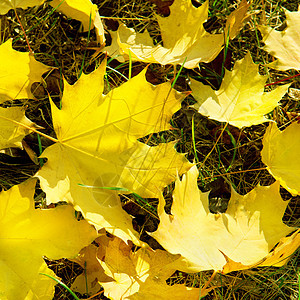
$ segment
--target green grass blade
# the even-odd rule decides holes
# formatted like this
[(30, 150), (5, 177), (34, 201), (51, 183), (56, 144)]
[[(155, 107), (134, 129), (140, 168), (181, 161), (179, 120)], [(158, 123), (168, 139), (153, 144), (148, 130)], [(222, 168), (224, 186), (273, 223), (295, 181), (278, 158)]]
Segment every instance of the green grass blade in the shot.
[[(39, 157), (42, 153), (43, 152), (41, 139), (39, 134), (37, 132), (37, 138), (39, 150)], [(44, 165), (44, 162), (42, 158), (38, 158), (39, 163), (41, 167)]]
[(198, 159), (196, 147), (195, 138), (195, 131), (194, 120), (194, 116), (193, 114), (192, 121), (192, 138), (194, 153), (195, 159), (198, 164), (199, 159), (198, 161)]
[(94, 186), (86, 185), (78, 183), (78, 185), (84, 187), (89, 188), (104, 189), (118, 191), (123, 192), (121, 191), (126, 192), (132, 193), (131, 191), (125, 188), (117, 187), (102, 187)]
[(79, 73), (78, 80), (81, 76), (83, 71), (85, 60), (86, 55), (87, 51), (87, 49), (90, 39), (91, 24), (92, 20), (91, 18), (91, 14), (90, 13), (89, 22), (89, 27), (87, 39), (87, 46), (84, 52), (83, 59), (82, 58), (81, 68)]
[(128, 74), (129, 81), (131, 79), (132, 73), (132, 63), (131, 52), (129, 49), (129, 76)]
[(174, 86), (179, 77), (180, 74), (182, 70), (187, 59), (187, 57), (186, 57), (177, 74), (171, 86), (173, 89), (174, 87)]
[(232, 159), (229, 166), (226, 170), (227, 173), (233, 164), (234, 163), (237, 151), (236, 145), (236, 141), (234, 137), (228, 129), (227, 127), (225, 130), (229, 136), (232, 144), (233, 144), (234, 149), (233, 149), (234, 151)]
[(40, 275), (44, 275), (52, 279), (59, 284), (64, 288), (72, 295), (75, 300), (80, 300), (72, 290), (66, 285), (61, 281), (58, 279), (48, 274), (43, 273), (39, 273)]

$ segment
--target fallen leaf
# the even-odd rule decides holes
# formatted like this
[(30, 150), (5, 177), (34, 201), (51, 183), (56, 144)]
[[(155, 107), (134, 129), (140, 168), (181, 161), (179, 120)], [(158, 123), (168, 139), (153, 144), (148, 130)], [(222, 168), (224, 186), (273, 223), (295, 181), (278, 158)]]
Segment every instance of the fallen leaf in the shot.
[(12, 147), (16, 147), (23, 148), (22, 141), (25, 136), (31, 132), (30, 128), (31, 129), (35, 129), (39, 127), (29, 120), (25, 115), (25, 111), (20, 107), (10, 107), (8, 108), (0, 108), (0, 127), (1, 131), (0, 138), (0, 149), (3, 149)]
[(244, 265), (238, 262), (231, 261), (229, 258), (224, 255), (227, 262), (222, 271), (223, 274), (225, 274), (235, 270), (242, 270), (259, 267), (268, 266), (280, 267), (286, 264), (291, 257), (291, 256), (300, 246), (300, 233), (298, 229), (297, 231), (290, 236), (282, 238), (277, 245), (274, 250), (269, 253), (266, 257), (259, 262), (255, 264), (251, 265)]
[(5, 14), (11, 9), (13, 9), (20, 8), (25, 9), (29, 7), (36, 6), (43, 4), (46, 1), (44, 0), (1, 0), (0, 3), (0, 14), (4, 15)]
[(50, 67), (46, 66), (39, 62), (35, 61), (33, 54), (29, 53), (16, 51), (12, 47), (12, 41), (11, 39), (0, 45), (0, 57), (2, 58), (0, 68), (0, 73), (2, 74), (0, 80), (0, 104), (8, 100), (28, 98), (32, 98), (32, 94), (30, 90), (32, 83), (37, 82), (41, 80), (41, 75), (46, 72), (50, 70)]
[(278, 31), (268, 26), (260, 26), (258, 27), (262, 35), (265, 45), (264, 50), (268, 52), (272, 55), (278, 58), (277, 60), (267, 65), (267, 66), (275, 69), (285, 71), (283, 70), (294, 69), (300, 70), (300, 42), (299, 38), (300, 32), (300, 11), (292, 12), (285, 10), (287, 27), (284, 31)]
[[(175, 284), (171, 286), (167, 285), (166, 281), (176, 270), (177, 261), (180, 259), (180, 255), (174, 255), (162, 250), (153, 250), (149, 248), (142, 248), (135, 252), (131, 251), (130, 247), (121, 240), (116, 237), (109, 241), (103, 261), (99, 261), (105, 272), (109, 276), (114, 280), (107, 282), (100, 282), (104, 289), (104, 295), (114, 300), (123, 300), (127, 299), (136, 300), (157, 300), (170, 299), (170, 294), (173, 299), (183, 300), (182, 299), (192, 299), (199, 300), (200, 289), (196, 288), (190, 288), (183, 285)], [(201, 290), (201, 296), (205, 296), (212, 288)]]
[(83, 26), (83, 31), (88, 31), (95, 27), (97, 38), (100, 44), (103, 44), (105, 41), (104, 30), (103, 26), (98, 10), (97, 5), (92, 3), (90, 0), (51, 0), (50, 5), (63, 13), (67, 16), (80, 21)]
[[(81, 293), (82, 294), (94, 295), (100, 290), (101, 286), (99, 282), (105, 282), (110, 281), (113, 279), (106, 275), (99, 261), (101, 259), (105, 256), (106, 250), (108, 243), (108, 238), (105, 233), (105, 229), (98, 232), (99, 237), (94, 241), (94, 243), (82, 249), (76, 258), (72, 259), (71, 260), (79, 264), (83, 269), (83, 273), (77, 276), (72, 285), (71, 288), (72, 291)], [(95, 244), (99, 244), (98, 248)]]
[(267, 165), (267, 168), (271, 175), (277, 180), (279, 180), (281, 185), (291, 193), (294, 195), (300, 195), (300, 158), (299, 154), (300, 144), (300, 124), (296, 123), (293, 123), (281, 132), (278, 128), (276, 124), (270, 124), (265, 133), (263, 140), (263, 148), (261, 154), (263, 163)]
[(77, 221), (74, 209), (68, 205), (62, 205), (52, 209), (35, 209), (33, 197), (35, 190), (36, 180), (31, 179), (19, 185), (14, 186), (9, 190), (0, 192), (0, 229), (0, 299), (35, 299), (37, 300), (53, 298), (55, 281), (39, 273), (45, 273), (54, 277), (55, 275), (47, 266), (43, 258), (44, 255), (51, 259), (70, 258), (76, 256), (80, 249), (89, 244), (98, 234), (85, 220)]
[(31, 160), (31, 161), (37, 165), (40, 165), (39, 158), (38, 160), (38, 155), (36, 153), (25, 141), (26, 140), (22, 140), (22, 146), (23, 148), (26, 152), (28, 156)]
[(221, 271), (227, 262), (225, 256), (231, 260), (246, 265), (252, 265), (264, 259), (280, 239), (295, 229), (284, 224), (282, 220), (288, 201), (283, 201), (279, 192), (279, 181), (270, 186), (258, 186), (244, 196), (237, 194), (232, 187), (231, 196), (226, 213), (215, 214), (209, 213), (208, 202), (208, 193), (202, 193), (198, 188), (197, 184), (198, 170), (194, 165), (181, 179), (176, 180), (171, 211), (171, 215), (165, 213), (164, 209), (165, 201), (161, 197), (158, 209), (160, 221), (157, 231), (150, 233), (166, 250), (173, 254), (181, 254), (184, 262), (179, 269), (186, 272), (197, 272), (207, 270)]
[(279, 243), (272, 252), (268, 255), (266, 257), (258, 266), (271, 266), (280, 267), (286, 264), (291, 257), (291, 256), (300, 246), (300, 229), (299, 229), (290, 236), (282, 238), (279, 242)]
[[(111, 56), (122, 62), (130, 58), (134, 61), (141, 61), (149, 63), (158, 63), (163, 65), (170, 64), (184, 64), (184, 67), (189, 69), (197, 67), (200, 62), (209, 62), (213, 60), (223, 48), (226, 38), (223, 34), (211, 34), (205, 31), (203, 24), (207, 19), (209, 2), (207, 1), (201, 6), (197, 8), (193, 6), (191, 0), (175, 0), (170, 7), (170, 16), (164, 17), (156, 16), (161, 32), (163, 46), (159, 45), (154, 45), (152, 39), (147, 31), (143, 33), (138, 33), (121, 23), (117, 32), (110, 32), (112, 36), (112, 45), (103, 49)], [(242, 0), (239, 8), (228, 17), (224, 31), (226, 36), (228, 33), (231, 39), (237, 35), (243, 24), (246, 18), (246, 12), (249, 6), (246, 0)]]
[(192, 166), (182, 154), (177, 153), (174, 148), (175, 142), (166, 143), (151, 147), (136, 140), (151, 133), (170, 129), (169, 121), (173, 113), (180, 109), (180, 103), (185, 95), (174, 90), (169, 82), (154, 86), (147, 82), (145, 78), (146, 70), (119, 87), (110, 91), (106, 96), (102, 96), (106, 63), (104, 61), (97, 70), (88, 75), (82, 75), (78, 81), (71, 87), (65, 80), (61, 111), (51, 102), (52, 114), (54, 127), (57, 137), (57, 142), (45, 150), (40, 157), (47, 157), (48, 161), (37, 174), (40, 179), (41, 186), (47, 195), (47, 203), (55, 203), (59, 201), (66, 201), (73, 204), (76, 210), (80, 210), (86, 219), (98, 229), (105, 228), (109, 232), (126, 240), (132, 240), (139, 245), (138, 234), (132, 229), (132, 218), (122, 209), (116, 188), (123, 188), (122, 193), (134, 192), (143, 197), (156, 197), (165, 186), (173, 181), (178, 171), (181, 174)]
[(270, 92), (264, 92), (264, 86), (268, 77), (258, 74), (258, 65), (254, 64), (252, 60), (249, 51), (246, 56), (241, 60), (236, 62), (232, 71), (225, 70), (225, 75), (219, 90), (215, 91), (209, 86), (203, 84), (195, 80), (191, 79), (191, 84), (192, 94), (197, 101), (194, 106), (201, 114), (222, 122), (227, 122), (232, 125), (240, 128), (247, 126), (256, 125), (270, 120), (264, 116), (278, 106), (280, 100), (287, 91), (290, 84), (283, 85)]
[(101, 286), (97, 280), (101, 280), (100, 276), (105, 276), (104, 270), (102, 274), (99, 270), (101, 266), (96, 257), (98, 248), (94, 245), (90, 245), (81, 250), (80, 255), (76, 260), (72, 260), (79, 263), (84, 270), (84, 272), (78, 276), (76, 278), (71, 287), (72, 292), (78, 292), (82, 294), (86, 294), (91, 295), (96, 294), (100, 290)]
[(300, 89), (293, 88), (289, 88), (289, 90), (288, 94), (291, 98), (292, 100), (299, 101), (300, 99)]

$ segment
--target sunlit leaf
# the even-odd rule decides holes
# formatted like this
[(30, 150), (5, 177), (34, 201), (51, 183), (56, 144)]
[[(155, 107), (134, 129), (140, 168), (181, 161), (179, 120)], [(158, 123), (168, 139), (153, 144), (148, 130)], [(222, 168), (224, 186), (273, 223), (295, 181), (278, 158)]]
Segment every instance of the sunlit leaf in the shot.
[(182, 180), (177, 179), (173, 195), (173, 202), (170, 215), (164, 211), (165, 200), (161, 198), (158, 210), (160, 221), (157, 231), (150, 234), (167, 250), (173, 254), (182, 254), (184, 262), (180, 268), (183, 271), (197, 272), (207, 270), (221, 271), (227, 263), (227, 257), (231, 260), (246, 265), (253, 265), (265, 258), (280, 239), (295, 229), (284, 224), (282, 220), (288, 201), (283, 201), (279, 192), (279, 183), (277, 182), (270, 186), (258, 186), (244, 196), (238, 194), (232, 189), (231, 196), (226, 213), (214, 214), (209, 212), (208, 203), (208, 193), (202, 193), (198, 188), (197, 183), (198, 171), (195, 165), (183, 176)]
[(9, 190), (0, 192), (0, 298), (9, 300), (12, 299), (52, 299), (54, 294), (54, 286), (56, 283), (51, 279), (39, 273), (45, 273), (55, 277), (55, 274), (48, 268), (43, 258), (44, 255), (51, 259), (70, 258), (76, 256), (80, 249), (89, 244), (97, 235), (96, 231), (85, 220), (77, 221), (74, 209), (68, 205), (59, 206), (53, 209), (35, 209), (33, 197), (35, 190), (36, 180), (30, 180), (19, 185), (14, 186)]
[(240, 128), (247, 126), (256, 125), (269, 120), (264, 116), (278, 106), (280, 100), (288, 90), (289, 84), (280, 86), (270, 92), (264, 92), (264, 86), (268, 77), (258, 74), (258, 65), (254, 64), (249, 52), (245, 58), (235, 63), (232, 71), (225, 71), (225, 75), (219, 90), (215, 91), (209, 86), (195, 80), (191, 79), (191, 84), (192, 94), (198, 102), (194, 106), (201, 114), (222, 122), (227, 122), (232, 125)]

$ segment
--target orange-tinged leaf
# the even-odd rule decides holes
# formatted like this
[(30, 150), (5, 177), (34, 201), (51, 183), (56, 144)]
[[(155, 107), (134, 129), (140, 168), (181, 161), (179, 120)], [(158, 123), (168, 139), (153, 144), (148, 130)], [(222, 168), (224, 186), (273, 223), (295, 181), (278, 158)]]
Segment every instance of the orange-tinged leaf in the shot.
[(29, 7), (40, 5), (44, 3), (46, 1), (44, 0), (1, 0), (0, 3), (0, 14), (6, 14), (10, 9), (14, 9), (19, 8), (25, 9)]
[(280, 267), (286, 264), (291, 257), (294, 252), (300, 247), (300, 229), (297, 230), (297, 231), (290, 236), (282, 238), (279, 243), (276, 247), (258, 266), (271, 266)]
[(194, 106), (200, 113), (213, 119), (223, 122), (227, 122), (232, 125), (241, 128), (245, 126), (250, 126), (259, 124), (264, 122), (269, 121), (264, 115), (270, 112), (278, 105), (280, 100), (288, 90), (289, 84), (283, 85), (270, 92), (264, 92), (264, 86), (268, 77), (258, 74), (258, 65), (254, 64), (249, 53), (241, 60), (236, 62), (232, 71), (225, 71), (225, 75), (219, 90), (215, 91), (209, 86), (195, 80), (191, 79), (191, 84), (192, 94), (198, 102)]
[(300, 194), (300, 158), (299, 154), (300, 144), (300, 124), (294, 123), (281, 132), (278, 128), (276, 124), (270, 124), (265, 133), (263, 140), (263, 148), (261, 154), (263, 163), (267, 165), (268, 170), (275, 179), (279, 180), (281, 185), (291, 193), (294, 195)]
[[(84, 294), (86, 293), (90, 295), (95, 294), (99, 291), (101, 287), (98, 282), (99, 272), (99, 268), (100, 264), (96, 258), (98, 248), (94, 245), (89, 245), (81, 250), (80, 257), (73, 261), (79, 263), (84, 270), (84, 272), (78, 276), (76, 278), (71, 287), (71, 291), (78, 292)], [(105, 275), (103, 270), (102, 276)]]
[(90, 245), (82, 249), (79, 254), (76, 258), (71, 260), (80, 265), (84, 270), (84, 272), (78, 276), (76, 278), (71, 287), (72, 291), (78, 292), (82, 294), (86, 294), (91, 295), (95, 294), (99, 291), (101, 287), (100, 282), (105, 282), (110, 281), (113, 279), (106, 275), (101, 265), (99, 260), (103, 258), (106, 252), (106, 248), (108, 244), (108, 239), (105, 234), (105, 229), (103, 234), (99, 233), (100, 236), (93, 242), (99, 244), (99, 247), (93, 244)]
[(98, 10), (97, 5), (92, 3), (90, 0), (52, 0), (50, 3), (51, 6), (57, 9), (62, 12), (69, 17), (78, 20), (82, 23), (84, 31), (89, 31), (89, 29), (93, 29), (95, 26), (98, 41), (102, 44), (105, 42), (104, 30), (103, 26)]
[(282, 238), (279, 243), (272, 252), (271, 252), (261, 261), (255, 264), (251, 265), (244, 265), (238, 262), (235, 262), (226, 257), (227, 262), (222, 271), (225, 274), (235, 270), (239, 270), (248, 269), (255, 267), (271, 266), (280, 267), (287, 263), (291, 256), (300, 246), (300, 233), (298, 229), (297, 231), (290, 236)]
[(11, 107), (9, 108), (0, 108), (0, 149), (12, 147), (17, 147), (22, 148), (22, 141), (25, 136), (31, 132), (30, 128), (37, 128), (37, 126), (26, 117), (23, 109), (19, 107)]
[[(175, 0), (170, 9), (170, 16), (164, 18), (156, 15), (161, 31), (163, 46), (159, 45), (155, 46), (148, 32), (141, 33), (137, 33), (132, 29), (127, 28), (125, 25), (121, 25), (116, 33), (112, 33), (112, 45), (103, 49), (113, 57), (121, 61), (128, 60), (130, 55), (132, 60), (142, 61), (150, 63), (159, 63), (163, 65), (170, 64), (183, 64), (187, 68), (195, 68), (201, 62), (210, 62), (216, 57), (223, 47), (226, 39), (223, 34), (211, 34), (205, 31), (203, 24), (207, 19), (208, 15), (208, 1), (198, 8), (193, 6), (191, 0)], [(229, 16), (226, 25), (225, 34), (229, 33), (229, 38), (234, 38), (241, 28), (246, 18), (246, 12), (249, 6), (246, 0), (242, 0), (240, 7)]]
[(226, 213), (218, 214), (209, 213), (208, 202), (208, 193), (202, 193), (198, 188), (197, 184), (198, 170), (194, 165), (181, 180), (177, 179), (173, 194), (172, 215), (166, 214), (164, 210), (165, 199), (160, 199), (158, 211), (160, 219), (158, 230), (151, 234), (168, 252), (175, 254), (181, 254), (185, 262), (179, 269), (188, 272), (195, 272), (212, 269), (220, 272), (227, 263), (226, 258), (244, 265), (251, 265), (259, 262), (268, 255), (271, 250), (280, 239), (295, 229), (286, 225), (281, 221), (288, 202), (283, 201), (279, 192), (279, 183), (277, 182), (270, 186), (258, 186), (244, 196), (239, 195), (232, 188), (232, 195)]
[(39, 273), (44, 273), (55, 276), (53, 272), (47, 268), (47, 266), (43, 259), (43, 256), (53, 259), (66, 258), (71, 258), (77, 255), (80, 249), (89, 244), (97, 235), (96, 231), (85, 220), (77, 221), (75, 217), (75, 211), (71, 206), (67, 205), (59, 206), (53, 209), (34, 209), (34, 202), (33, 197), (35, 190), (36, 180), (29, 180), (21, 184), (14, 186), (9, 190), (0, 193), (0, 264), (0, 299), (53, 299), (55, 281)]
[(33, 96), (30, 90), (32, 82), (37, 82), (41, 80), (41, 75), (50, 69), (50, 67), (46, 66), (39, 62), (35, 61), (33, 54), (29, 53), (16, 51), (12, 47), (12, 40), (7, 40), (6, 42), (0, 45), (0, 56), (2, 59), (0, 66), (0, 104), (7, 100), (19, 99), (26, 98), (30, 98)]
[(145, 80), (145, 70), (121, 86), (111, 91), (106, 96), (102, 95), (104, 83), (105, 61), (97, 70), (88, 75), (84, 75), (72, 86), (65, 82), (61, 110), (51, 103), (54, 128), (57, 136), (57, 142), (45, 150), (41, 157), (47, 157), (48, 161), (37, 174), (40, 179), (42, 189), (46, 192), (48, 203), (62, 201), (66, 201), (73, 204), (77, 210), (81, 211), (86, 219), (100, 229), (104, 227), (111, 233), (125, 240), (132, 240), (139, 244), (138, 236), (132, 227), (132, 219), (122, 208), (117, 191), (106, 188), (124, 188), (138, 194), (143, 197), (156, 197), (164, 187), (175, 179), (177, 172), (182, 173), (191, 167), (183, 154), (178, 154), (174, 148), (174, 142), (161, 144), (153, 148), (136, 140), (150, 133), (170, 129), (169, 121), (173, 113), (179, 109), (181, 100), (185, 96), (173, 90), (169, 82), (155, 87)]
[[(144, 299), (151, 300), (162, 300), (171, 298), (180, 300), (185, 298), (199, 300), (200, 290), (196, 288), (190, 288), (177, 284), (171, 286), (167, 285), (166, 281), (176, 270), (176, 265), (181, 256), (174, 255), (162, 250), (153, 250), (149, 248), (142, 248), (135, 252), (131, 251), (130, 247), (118, 238), (114, 238), (108, 243), (103, 261), (99, 260), (100, 264), (104, 268), (106, 275), (110, 276), (113, 280), (106, 282), (100, 282), (104, 289), (104, 295), (114, 300), (120, 300), (131, 299), (140, 300)], [(205, 296), (211, 288), (201, 290), (201, 296)]]
[(300, 11), (292, 12), (285, 10), (287, 27), (284, 31), (278, 31), (270, 27), (266, 26), (260, 26), (258, 27), (262, 35), (265, 45), (264, 49), (272, 55), (279, 59), (267, 65), (270, 67), (278, 70), (282, 70), (295, 69), (300, 70), (300, 38), (299, 40), (300, 32)]

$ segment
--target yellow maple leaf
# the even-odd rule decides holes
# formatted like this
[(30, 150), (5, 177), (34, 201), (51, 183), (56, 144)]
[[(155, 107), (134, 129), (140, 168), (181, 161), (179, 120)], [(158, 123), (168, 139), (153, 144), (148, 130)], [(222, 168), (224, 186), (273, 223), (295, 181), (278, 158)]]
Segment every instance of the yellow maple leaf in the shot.
[(46, 256), (52, 259), (69, 258), (76, 256), (80, 249), (89, 244), (97, 236), (97, 232), (85, 220), (77, 221), (74, 209), (68, 205), (59, 206), (53, 209), (35, 209), (33, 197), (35, 190), (36, 180), (29, 180), (21, 184), (14, 186), (9, 190), (0, 192), (0, 298), (4, 300), (43, 299), (53, 299), (55, 281), (39, 273), (45, 273), (55, 277), (54, 273), (48, 269), (42, 257)]
[(256, 125), (269, 120), (264, 115), (273, 110), (278, 104), (280, 100), (287, 91), (290, 84), (283, 85), (270, 92), (264, 92), (264, 86), (268, 77), (258, 74), (258, 65), (254, 64), (249, 53), (245, 56), (246, 57), (235, 63), (232, 71), (225, 71), (225, 75), (219, 90), (215, 91), (209, 86), (195, 80), (191, 79), (191, 84), (192, 94), (197, 101), (194, 106), (201, 114), (222, 122), (227, 122), (232, 125), (241, 128), (246, 126)]
[(93, 4), (90, 0), (52, 0), (50, 3), (51, 6), (62, 12), (69, 17), (78, 20), (82, 23), (84, 31), (89, 31), (89, 29), (93, 29), (95, 26), (97, 38), (100, 44), (103, 44), (105, 41), (104, 30), (103, 26), (98, 10), (97, 5)]
[(104, 289), (104, 295), (109, 298), (115, 300), (123, 300), (128, 299), (141, 300), (145, 299), (150, 300), (166, 300), (171, 298), (180, 300), (185, 299), (198, 300), (200, 295), (204, 296), (213, 288), (199, 290), (198, 288), (190, 288), (179, 284), (175, 284), (171, 286), (167, 285), (166, 280), (177, 270), (177, 263), (180, 259), (180, 255), (173, 255), (165, 251), (159, 249), (154, 251), (150, 248), (142, 248), (135, 252), (131, 252), (131, 247), (127, 245), (120, 239), (115, 237), (110, 240), (105, 248), (105, 254), (102, 260), (97, 259), (103, 268), (106, 275), (112, 279), (100, 282)]
[(22, 141), (25, 136), (31, 132), (30, 128), (31, 129), (35, 129), (39, 127), (32, 122), (26, 117), (23, 109), (19, 107), (11, 107), (9, 108), (0, 108), (0, 126), (1, 130), (0, 141), (0, 149), (3, 149), (11, 147), (17, 147), (22, 148)]
[(29, 7), (40, 5), (44, 3), (46, 1), (44, 0), (1, 0), (0, 3), (0, 14), (6, 14), (10, 9), (14, 9), (19, 8), (25, 9)]
[[(184, 68), (196, 68), (199, 62), (210, 62), (216, 57), (223, 47), (226, 39), (223, 34), (210, 34), (204, 29), (203, 24), (207, 19), (209, 2), (207, 1), (201, 6), (197, 8), (193, 6), (191, 0), (175, 0), (170, 9), (170, 16), (164, 18), (157, 15), (157, 20), (159, 24), (161, 31), (163, 46), (159, 45), (155, 46), (148, 32), (138, 33), (121, 24), (117, 32), (111, 32), (112, 36), (112, 45), (103, 49), (111, 56), (116, 57), (120, 61), (128, 60), (130, 55), (132, 60), (153, 63), (159, 63), (163, 65), (170, 64), (184, 64)], [(229, 38), (234, 38), (241, 28), (246, 18), (246, 12), (249, 6), (246, 0), (242, 0), (238, 9), (229, 16), (224, 30), (226, 36), (229, 32)]]
[(81, 211), (86, 219), (100, 229), (104, 227), (111, 233), (124, 239), (131, 239), (138, 243), (137, 234), (132, 227), (131, 217), (122, 209), (117, 190), (111, 190), (107, 188), (124, 188), (143, 197), (156, 197), (164, 187), (175, 179), (177, 172), (182, 173), (190, 168), (191, 164), (186, 159), (184, 154), (178, 154), (174, 148), (174, 142), (166, 143), (151, 147), (136, 140), (151, 133), (169, 129), (169, 121), (173, 113), (180, 108), (180, 103), (185, 95), (174, 90), (168, 82), (155, 87), (145, 80), (145, 70), (121, 86), (109, 92), (106, 96), (102, 95), (106, 63), (104, 62), (97, 70), (88, 75), (82, 75), (78, 81), (71, 87), (65, 80), (61, 111), (51, 102), (54, 127), (57, 137), (56, 143), (45, 150), (41, 156), (49, 158), (47, 162), (37, 174), (40, 179), (42, 189), (46, 192), (48, 204), (60, 201), (66, 201), (73, 204), (77, 210)]
[(2, 59), (0, 66), (1, 77), (0, 80), (0, 103), (9, 100), (27, 98), (31, 98), (32, 96), (30, 89), (33, 82), (37, 82), (41, 80), (41, 75), (50, 69), (50, 67), (46, 66), (39, 62), (35, 61), (33, 54), (29, 53), (21, 52), (17, 51), (12, 48), (12, 40), (7, 40), (6, 42), (0, 45), (0, 56)]
[(279, 181), (270, 186), (258, 186), (244, 196), (237, 194), (233, 189), (226, 213), (218, 214), (209, 213), (208, 202), (208, 193), (202, 193), (198, 188), (197, 184), (198, 170), (194, 165), (181, 180), (177, 179), (173, 194), (172, 215), (166, 214), (164, 210), (165, 201), (161, 197), (158, 210), (160, 221), (158, 230), (151, 234), (166, 250), (173, 254), (181, 254), (184, 262), (180, 269), (187, 272), (196, 272), (213, 269), (220, 272), (227, 263), (226, 257), (233, 261), (246, 265), (251, 265), (259, 262), (266, 257), (279, 240), (295, 229), (284, 224), (282, 220), (288, 201), (283, 201), (279, 192)]
[(278, 70), (282, 70), (295, 69), (300, 70), (300, 42), (299, 38), (300, 32), (300, 11), (292, 12), (285, 10), (287, 27), (284, 31), (278, 31), (270, 27), (266, 26), (260, 26), (258, 27), (262, 35), (265, 45), (264, 49), (272, 55), (279, 59), (269, 64), (268, 63), (268, 67), (274, 68)]
[(265, 133), (263, 140), (263, 148), (261, 154), (263, 163), (267, 165), (267, 168), (274, 178), (280, 181), (281, 185), (294, 195), (300, 194), (300, 158), (299, 154), (300, 144), (300, 124), (294, 122), (283, 131), (278, 129), (276, 124), (270, 124)]

